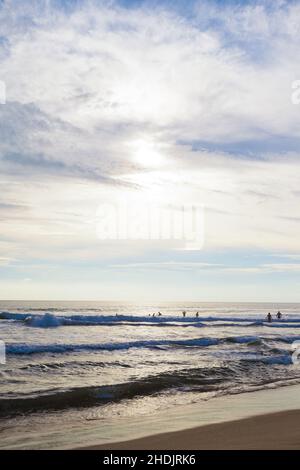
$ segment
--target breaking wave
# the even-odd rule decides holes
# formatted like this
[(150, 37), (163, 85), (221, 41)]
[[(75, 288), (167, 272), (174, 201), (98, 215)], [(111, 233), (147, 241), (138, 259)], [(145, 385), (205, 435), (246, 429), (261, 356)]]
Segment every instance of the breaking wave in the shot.
[(9, 320), (19, 322), (31, 327), (44, 328), (53, 328), (61, 326), (91, 326), (95, 325), (110, 326), (123, 324), (136, 326), (140, 325), (163, 326), (182, 326), (205, 327), (209, 326), (218, 327), (255, 327), (282, 328), (300, 328), (300, 318), (292, 318), (277, 320), (270, 324), (261, 319), (247, 318), (209, 316), (211, 317), (179, 317), (173, 316), (163, 317), (124, 315), (70, 315), (66, 316), (62, 315), (58, 315), (48, 312), (41, 314), (20, 313), (10, 312), (0, 312), (0, 320)]
[(100, 343), (87, 343), (69, 344), (67, 343), (43, 344), (11, 343), (6, 345), (6, 353), (9, 355), (24, 355), (50, 353), (62, 354), (64, 353), (82, 351), (104, 351), (127, 350), (133, 348), (146, 348), (175, 347), (181, 348), (188, 347), (198, 347), (203, 348), (220, 344), (221, 343), (229, 343), (244, 344), (250, 346), (254, 346), (275, 342), (292, 343), (296, 340), (300, 340), (300, 336), (285, 336), (280, 338), (272, 337), (244, 336), (237, 336), (233, 337), (219, 338), (206, 337), (177, 340), (149, 340), (122, 342)]
[[(268, 357), (257, 359), (263, 369), (259, 377), (256, 371), (257, 366), (252, 365), (254, 361), (241, 360), (238, 364), (230, 363), (225, 366), (191, 368), (159, 373), (123, 383), (108, 385), (80, 387), (65, 390), (54, 389), (39, 393), (26, 394), (7, 398), (0, 398), (0, 415), (10, 415), (28, 412), (34, 412), (48, 410), (61, 410), (67, 408), (80, 408), (105, 405), (109, 403), (162, 393), (172, 390), (176, 391), (195, 392), (230, 393), (231, 387), (236, 391), (236, 383), (234, 379), (243, 376), (250, 386), (259, 386), (277, 382), (267, 364), (289, 365), (289, 356), (283, 356), (275, 358)], [(245, 387), (239, 391), (247, 391)]]
[(124, 350), (132, 348), (153, 348), (161, 346), (176, 346), (180, 347), (185, 346), (193, 346), (204, 347), (218, 344), (220, 340), (212, 338), (201, 338), (197, 339), (175, 340), (154, 340), (136, 341), (116, 343), (76, 344), (28, 344), (22, 343), (8, 344), (6, 347), (7, 354), (19, 355), (49, 353), (62, 353), (78, 351), (107, 350), (107, 351), (120, 350)]

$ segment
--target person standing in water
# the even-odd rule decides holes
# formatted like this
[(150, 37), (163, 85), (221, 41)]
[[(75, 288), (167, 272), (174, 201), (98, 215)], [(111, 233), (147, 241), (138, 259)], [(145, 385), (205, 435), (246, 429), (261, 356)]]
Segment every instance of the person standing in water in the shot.
[(198, 319), (199, 315), (199, 312), (196, 312), (196, 316)]
[(272, 316), (270, 312), (267, 314), (267, 320), (270, 324), (272, 321)]
[(186, 316), (186, 311), (183, 311), (182, 314), (185, 319)]
[(276, 318), (280, 320), (282, 317), (282, 313), (279, 311), (278, 311), (276, 316), (278, 317)]

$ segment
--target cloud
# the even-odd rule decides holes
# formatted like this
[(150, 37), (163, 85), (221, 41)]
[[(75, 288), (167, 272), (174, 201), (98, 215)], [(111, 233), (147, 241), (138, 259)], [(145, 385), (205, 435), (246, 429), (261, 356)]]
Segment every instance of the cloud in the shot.
[[(218, 2), (193, 2), (191, 16), (183, 9), (174, 9), (169, 2), (139, 3), (130, 9), (116, 2), (93, 1), (89, 2), (19, 2), (13, 0), (1, 4), (0, 13), (1, 40), (0, 45), (1, 68), (0, 79), (6, 82), (7, 105), (0, 105), (0, 168), (4, 178), (0, 185), (3, 243), (0, 248), (4, 256), (50, 259), (65, 257), (71, 259), (114, 258), (134, 251), (133, 247), (99, 242), (96, 238), (96, 210), (101, 202), (117, 203), (129, 196), (142, 202), (152, 201), (162, 204), (194, 204), (206, 207), (205, 248), (282, 250), (296, 252), (299, 247), (299, 183), (300, 169), (299, 154), (300, 108), (291, 104), (291, 82), (298, 78), (297, 58), (300, 35), (300, 9), (296, 2), (268, 2), (222, 5)], [(136, 246), (138, 252), (154, 251), (152, 244), (143, 243)]]
[(288, 253), (290, 254), (278, 254), (278, 253), (275, 255), (271, 255), (273, 256), (281, 258), (283, 258), (295, 260), (300, 260), (300, 254)]
[[(11, 9), (3, 7), (0, 20), (9, 40), (3, 43), (4, 56), (1, 70), (2, 78), (8, 85), (8, 102), (31, 108), (30, 113), (41, 113), (33, 122), (34, 131), (42, 124), (44, 128), (31, 141), (37, 141), (50, 134), (61, 159), (78, 160), (84, 152), (87, 165), (92, 161), (90, 142), (99, 150), (92, 149), (95, 160), (110, 161), (112, 166), (117, 163), (120, 172), (128, 154), (124, 153), (125, 143), (146, 132), (156, 140), (184, 141), (192, 146), (197, 142), (214, 151), (227, 148), (228, 153), (235, 153), (234, 146), (239, 146), (239, 154), (255, 154), (273, 151), (281, 145), (283, 151), (295, 140), (293, 149), (299, 149), (299, 108), (290, 104), (291, 84), (298, 72), (292, 52), (298, 49), (299, 31), (295, 26), (300, 14), (298, 6), (280, 2), (271, 7), (271, 3), (221, 6), (212, 2), (201, 2), (195, 5), (196, 21), (191, 21), (162, 5), (149, 10), (146, 4), (132, 10), (120, 7), (118, 3), (92, 2), (76, 5), (67, 12), (48, 2), (37, 4), (11, 2)], [(255, 39), (265, 51), (264, 60), (257, 62), (249, 52), (249, 44)], [(31, 120), (20, 115), (15, 121), (17, 128), (20, 121), (30, 125)], [(72, 142), (72, 150), (60, 146), (61, 141)], [(74, 150), (83, 140), (86, 144), (81, 153)], [(117, 138), (117, 150), (110, 142)], [(120, 152), (123, 158), (116, 158)]]
[(269, 263), (271, 264), (266, 264), (262, 266), (262, 269), (265, 269), (266, 271), (273, 272), (299, 272), (300, 270), (300, 263)]
[(185, 272), (209, 271), (217, 273), (246, 274), (264, 274), (289, 273), (298, 273), (300, 270), (300, 263), (260, 263), (249, 265), (238, 266), (230, 263), (215, 263), (201, 262), (193, 261), (195, 262), (177, 261), (160, 261), (158, 262), (140, 262), (132, 263), (114, 264), (108, 265), (109, 269), (116, 270), (135, 271), (135, 272), (152, 270), (156, 271)]
[(186, 262), (168, 261), (163, 262), (145, 262), (135, 263), (113, 264), (109, 266), (109, 268), (119, 270), (119, 269), (132, 270), (154, 270), (177, 271), (188, 271), (208, 269), (215, 269), (222, 268), (222, 265), (212, 263), (198, 262)]
[(0, 257), (0, 266), (6, 266), (10, 265), (13, 261), (15, 261), (14, 259), (7, 257)]
[[(109, 145), (108, 139), (98, 131), (98, 138), (91, 137), (87, 131), (78, 128), (57, 118), (52, 117), (40, 110), (36, 104), (22, 104), (14, 102), (0, 107), (0, 119), (2, 123), (0, 134), (1, 139), (0, 146), (0, 166), (3, 172), (16, 175), (25, 174), (31, 178), (38, 177), (51, 178), (56, 177), (70, 177), (94, 180), (104, 184), (108, 183), (115, 185), (126, 184), (125, 181), (116, 180), (114, 176), (128, 171), (134, 167), (125, 161), (118, 162), (119, 158), (109, 160), (113, 153), (113, 145)], [(99, 138), (104, 137), (99, 149)]]
[[(126, 125), (149, 126), (158, 131), (187, 140), (201, 139), (208, 142), (232, 142), (253, 139), (261, 140), (278, 134), (297, 137), (299, 132), (298, 109), (290, 103), (291, 83), (298, 70), (291, 51), (297, 51), (299, 36), (298, 29), (292, 26), (300, 15), (297, 5), (285, 7), (278, 3), (271, 11), (262, 5), (227, 7), (213, 6), (212, 15), (220, 21), (217, 28), (211, 25), (209, 3), (199, 4), (197, 21), (192, 22), (163, 7), (151, 9), (141, 7), (132, 11), (119, 7), (117, 3), (89, 2), (68, 12), (54, 8), (32, 7), (25, 1), (23, 7), (16, 8), (12, 23), (8, 53), (3, 62), (1, 72), (8, 85), (8, 100), (25, 104), (34, 103), (44, 112), (80, 128), (99, 130), (102, 126), (111, 127)], [(249, 41), (243, 41), (251, 36), (258, 39), (266, 51), (265, 60), (258, 63), (248, 53)], [(233, 42), (228, 40), (228, 34), (240, 39)], [(3, 22), (8, 20), (3, 12)], [(279, 30), (280, 42), (277, 37)]]

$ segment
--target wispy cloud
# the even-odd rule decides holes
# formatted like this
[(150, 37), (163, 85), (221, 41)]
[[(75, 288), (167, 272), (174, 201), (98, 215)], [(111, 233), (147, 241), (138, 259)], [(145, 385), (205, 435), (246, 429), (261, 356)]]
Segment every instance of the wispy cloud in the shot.
[(197, 262), (184, 262), (186, 261), (179, 262), (169, 261), (167, 262), (163, 261), (161, 262), (147, 262), (135, 263), (113, 264), (108, 267), (115, 270), (132, 270), (136, 271), (143, 270), (170, 271), (201, 271), (203, 270), (220, 272), (224, 274), (227, 273), (263, 274), (278, 273), (292, 273), (300, 271), (300, 263), (269, 263), (246, 266), (248, 265), (238, 266), (213, 263)]
[(222, 268), (222, 265), (212, 263), (196, 262), (182, 262), (169, 261), (165, 262), (149, 262), (117, 264), (113, 264), (108, 267), (112, 269), (117, 269), (144, 270), (156, 270), (177, 271), (175, 270), (189, 271), (207, 269), (213, 269)]

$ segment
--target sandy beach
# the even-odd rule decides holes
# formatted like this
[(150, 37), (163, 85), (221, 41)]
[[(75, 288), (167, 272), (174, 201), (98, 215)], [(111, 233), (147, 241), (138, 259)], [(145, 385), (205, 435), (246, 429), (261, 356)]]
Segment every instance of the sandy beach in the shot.
[(223, 397), (219, 397), (196, 405), (169, 410), (166, 415), (162, 414), (151, 419), (145, 417), (140, 423), (140, 430), (138, 420), (118, 432), (107, 431), (106, 435), (98, 428), (98, 442), (95, 433), (90, 444), (78, 444), (72, 448), (98, 450), (206, 450), (230, 450), (239, 449), (251, 450), (300, 449), (300, 405), (299, 401), (300, 393), (299, 384), (275, 389), (263, 390)]
[(137, 439), (83, 448), (87, 450), (137, 450), (141, 449), (148, 450), (240, 450), (296, 450), (300, 449), (300, 410), (294, 410), (257, 416), (244, 419), (227, 422), (208, 425), (184, 430), (153, 435)]

